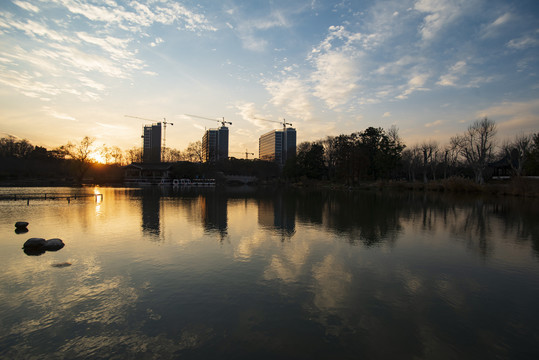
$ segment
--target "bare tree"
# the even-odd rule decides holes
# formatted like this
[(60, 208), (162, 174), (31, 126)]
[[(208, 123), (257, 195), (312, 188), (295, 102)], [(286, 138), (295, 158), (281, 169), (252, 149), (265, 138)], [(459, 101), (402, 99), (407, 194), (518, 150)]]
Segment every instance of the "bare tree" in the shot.
[(511, 142), (507, 142), (501, 146), (504, 153), (505, 157), (513, 172), (517, 177), (522, 175), (524, 165), (531, 150), (532, 144), (532, 136), (520, 134), (515, 136), (514, 140)]
[(417, 145), (404, 149), (402, 152), (402, 161), (407, 171), (408, 175), (408, 180), (413, 182), (417, 179), (415, 178), (416, 172), (422, 162), (421, 150), (418, 145)]
[(475, 177), (475, 181), (480, 184), (484, 184), (484, 172), (488, 164), (492, 159), (495, 145), (494, 140), (496, 133), (496, 124), (486, 117), (482, 119), (475, 121), (464, 134), (455, 136), (451, 140), (451, 144), (459, 149), (459, 154), (463, 157), (468, 165), (473, 170)]
[(112, 148), (107, 146), (104, 143), (103, 145), (100, 149), (99, 152), (101, 156), (105, 162), (105, 164), (108, 164), (112, 157)]
[(443, 166), (443, 175), (444, 179), (452, 175), (452, 169), (456, 168), (458, 164), (458, 158), (459, 154), (457, 148), (451, 144), (447, 144), (443, 149), (443, 153), (440, 154), (441, 162)]
[(126, 157), (128, 162), (133, 163), (140, 163), (142, 160), (142, 151), (140, 147), (136, 147), (136, 146), (126, 151)]
[(438, 161), (438, 153), (439, 149), (437, 141), (426, 141), (419, 145), (419, 149), (421, 152), (423, 160), (423, 179), (424, 183), (428, 183), (428, 178), (427, 173), (430, 168), (431, 174), (434, 181), (436, 178), (435, 174), (436, 168)]
[(82, 181), (83, 176), (89, 168), (91, 163), (91, 159), (90, 156), (92, 152), (91, 147), (95, 139), (85, 136), (79, 144), (74, 144), (69, 142), (65, 147), (68, 155), (74, 160), (77, 165), (77, 176), (79, 181)]
[(122, 150), (117, 146), (113, 146), (110, 150), (110, 152), (112, 159), (115, 164), (123, 165), (124, 161), (124, 155)]
[(195, 162), (202, 162), (203, 159), (202, 154), (202, 145), (201, 141), (198, 141), (190, 143), (186, 149), (183, 153), (184, 154), (184, 158), (186, 161)]

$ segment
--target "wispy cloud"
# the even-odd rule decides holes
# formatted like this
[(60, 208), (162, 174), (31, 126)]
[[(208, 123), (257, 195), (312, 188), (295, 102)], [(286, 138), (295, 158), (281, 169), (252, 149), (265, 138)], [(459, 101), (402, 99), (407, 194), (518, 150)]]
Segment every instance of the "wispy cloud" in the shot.
[(456, 84), (459, 79), (460, 75), (465, 74), (466, 72), (466, 61), (459, 61), (452, 66), (446, 74), (441, 76), (439, 80), (436, 84), (443, 86), (456, 86)]
[(276, 28), (285, 28), (290, 26), (289, 21), (282, 11), (275, 10), (263, 17), (256, 17), (254, 18), (241, 15), (237, 9), (231, 9), (227, 12), (232, 18), (230, 22), (226, 22), (226, 26), (230, 29), (235, 32), (238, 37), (242, 42), (244, 48), (256, 52), (262, 52), (268, 49), (269, 42), (262, 35), (268, 31), (268, 30)]
[(427, 122), (424, 126), (428, 128), (440, 125), (444, 122), (441, 120), (436, 120), (436, 121), (428, 123)]
[(422, 13), (427, 13), (423, 20), (423, 22), (419, 29), (419, 31), (423, 40), (428, 41), (436, 37), (439, 32), (449, 24), (456, 20), (460, 16), (463, 11), (463, 5), (465, 4), (465, 0), (417, 0), (414, 5), (414, 9)]
[(38, 7), (26, 1), (14, 0), (13, 3), (18, 6), (25, 10), (32, 12), (37, 13), (40, 11)]
[(477, 118), (487, 117), (495, 121), (498, 125), (499, 130), (502, 130), (507, 133), (511, 130), (516, 133), (524, 131), (536, 131), (539, 123), (539, 100), (536, 99), (525, 102), (504, 102), (499, 105), (492, 106), (488, 108), (481, 110), (476, 113)]
[(78, 121), (76, 118), (70, 115), (58, 112), (54, 109), (50, 107), (43, 107), (42, 110), (50, 116), (56, 118), (56, 119), (72, 121)]
[(310, 119), (312, 116), (312, 106), (309, 100), (309, 93), (307, 85), (297, 77), (289, 77), (281, 81), (268, 81), (265, 83), (266, 89), (272, 97), (270, 102), (276, 106), (283, 107), (288, 114), (301, 119)]
[(498, 17), (492, 22), (484, 26), (483, 25), (482, 34), (482, 38), (487, 38), (492, 37), (498, 34), (503, 26), (504, 25), (512, 21), (515, 17), (512, 13), (508, 12), (505, 13)]
[[(175, 25), (183, 31), (199, 32), (217, 30), (202, 14), (190, 10), (179, 3), (163, 0), (144, 3), (133, 1), (123, 5), (114, 1), (94, 2), (84, 2), (76, 0), (51, 0), (47, 2), (30, 3), (20, 0), (15, 0), (14, 4), (31, 14), (26, 17), (16, 16), (7, 11), (0, 11), (0, 29), (2, 35), (10, 46), (0, 49), (0, 63), (3, 67), (0, 82), (13, 88), (26, 96), (40, 98), (47, 100), (60, 94), (71, 94), (84, 100), (101, 98), (107, 90), (107, 85), (110, 81), (98, 81), (104, 77), (119, 79), (131, 79), (137, 72), (156, 73), (145, 69), (147, 66), (134, 49), (134, 45), (147, 37), (145, 29), (154, 24)], [(162, 43), (163, 39), (157, 36), (150, 46)], [(49, 15), (45, 17), (32, 16), (46, 11)], [(62, 21), (50, 14), (58, 14)], [(84, 27), (91, 30), (80, 31)]]
[(406, 85), (401, 87), (405, 90), (395, 98), (400, 99), (404, 99), (408, 98), (408, 96), (414, 92), (419, 91), (425, 91), (430, 90), (424, 86), (426, 82), (429, 77), (429, 74), (416, 74), (411, 77)]
[(507, 44), (507, 47), (517, 50), (521, 50), (529, 48), (538, 46), (539, 44), (539, 29), (538, 29), (531, 33), (530, 33), (518, 38), (510, 40)]

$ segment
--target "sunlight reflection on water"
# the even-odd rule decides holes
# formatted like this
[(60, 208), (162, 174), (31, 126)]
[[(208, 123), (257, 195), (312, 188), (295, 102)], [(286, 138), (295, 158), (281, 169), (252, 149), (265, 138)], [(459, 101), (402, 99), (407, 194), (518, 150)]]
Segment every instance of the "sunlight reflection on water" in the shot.
[[(33, 194), (40, 192), (104, 194), (102, 199), (80, 198), (69, 203), (52, 199), (26, 202), (0, 201), (2, 241), (0, 284), (0, 358), (54, 357), (75, 358), (146, 357), (172, 358), (183, 357), (262, 358), (437, 357), (525, 357), (538, 354), (532, 338), (539, 336), (534, 319), (539, 318), (534, 302), (539, 294), (539, 230), (536, 224), (537, 205), (510, 199), (491, 201), (408, 194), (391, 195), (376, 193), (284, 193), (239, 195), (232, 193), (98, 188), (90, 189), (31, 189)], [(28, 237), (62, 238), (66, 245), (62, 250), (29, 257), (20, 248)], [(13, 224), (21, 219), (30, 222), (27, 234), (15, 234)], [(64, 262), (72, 266), (53, 267)]]

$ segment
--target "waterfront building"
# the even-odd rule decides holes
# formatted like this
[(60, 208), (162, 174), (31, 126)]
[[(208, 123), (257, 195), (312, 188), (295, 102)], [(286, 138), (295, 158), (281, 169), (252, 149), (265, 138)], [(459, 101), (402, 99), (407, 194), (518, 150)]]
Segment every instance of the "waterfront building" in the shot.
[(286, 163), (287, 159), (292, 158), (296, 156), (296, 130), (293, 128), (286, 128), (282, 130), (274, 130), (262, 135), (259, 139), (259, 157), (261, 160), (272, 161), (282, 165)]
[(161, 163), (161, 123), (155, 123), (153, 124), (144, 126), (143, 135), (143, 163)]
[(202, 139), (202, 157), (204, 162), (214, 162), (225, 159), (228, 159), (229, 137), (229, 131), (227, 127), (223, 126), (217, 129), (210, 129), (206, 131)]

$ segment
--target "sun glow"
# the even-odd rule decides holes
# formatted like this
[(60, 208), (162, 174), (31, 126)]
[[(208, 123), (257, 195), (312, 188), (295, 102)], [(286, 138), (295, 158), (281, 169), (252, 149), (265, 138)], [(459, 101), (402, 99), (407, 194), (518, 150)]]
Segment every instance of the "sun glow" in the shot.
[(106, 162), (104, 158), (101, 154), (97, 153), (93, 153), (89, 155), (89, 158), (94, 162), (101, 164), (105, 164)]

